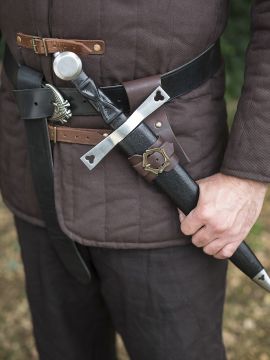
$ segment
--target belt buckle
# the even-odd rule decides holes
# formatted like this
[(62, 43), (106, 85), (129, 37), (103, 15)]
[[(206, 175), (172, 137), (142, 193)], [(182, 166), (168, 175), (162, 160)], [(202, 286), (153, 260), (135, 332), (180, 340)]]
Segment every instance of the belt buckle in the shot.
[[(148, 171), (156, 175), (157, 175), (163, 172), (170, 164), (171, 163), (170, 158), (167, 154), (165, 149), (160, 147), (155, 147), (157, 148), (151, 148), (146, 150), (143, 154), (143, 161), (142, 165), (145, 171)], [(164, 160), (163, 164), (156, 168), (152, 166), (149, 162), (148, 157), (155, 153), (157, 153), (156, 152), (162, 155), (164, 159)]]
[(72, 113), (70, 109), (69, 110), (70, 104), (67, 99), (66, 101), (61, 94), (53, 85), (46, 83), (43, 87), (50, 89), (52, 92), (53, 96), (53, 100), (52, 104), (54, 105), (54, 111), (52, 115), (48, 120), (54, 123), (60, 122), (61, 124), (65, 124), (72, 117)]
[(32, 37), (31, 41), (32, 47), (34, 51), (35, 54), (39, 54), (38, 49), (37, 51), (37, 46), (36, 41), (40, 41), (41, 39), (44, 49), (45, 56), (48, 56), (48, 50), (46, 42), (44, 38), (36, 37)]
[(38, 54), (36, 42), (37, 40), (41, 40), (39, 39), (41, 38), (33, 37), (31, 40), (32, 47), (35, 53)]

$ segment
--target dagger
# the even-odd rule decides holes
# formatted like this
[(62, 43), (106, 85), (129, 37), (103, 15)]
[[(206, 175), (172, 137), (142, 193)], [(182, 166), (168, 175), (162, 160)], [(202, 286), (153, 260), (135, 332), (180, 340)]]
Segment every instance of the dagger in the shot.
[[(81, 159), (91, 171), (101, 159), (118, 143), (129, 155), (134, 151), (140, 153), (155, 142), (156, 137), (145, 124), (140, 124), (145, 118), (162, 105), (170, 98), (169, 91), (165, 92), (162, 86), (155, 90), (128, 119), (95, 84), (92, 79), (83, 72), (81, 60), (76, 54), (69, 52), (56, 53), (53, 65), (55, 74), (62, 80), (70, 80), (80, 92), (102, 116), (105, 122), (115, 129), (108, 141), (102, 140), (103, 144), (100, 148), (103, 152), (100, 157), (96, 157), (98, 153), (87, 152)], [(187, 215), (192, 209), (196, 207), (199, 195), (199, 186), (179, 164), (177, 170), (166, 173), (159, 174), (155, 181), (167, 194), (180, 209)], [(270, 293), (270, 278), (265, 269), (256, 256), (246, 243), (243, 241), (230, 259), (239, 269), (257, 284)], [(135, 137), (140, 136), (140, 143), (135, 150), (131, 143), (127, 141), (131, 136)], [(176, 181), (177, 187), (173, 187), (173, 190), (168, 189), (165, 185), (169, 181)], [(160, 101), (154, 101), (158, 91), (164, 98)], [(177, 194), (181, 201), (177, 202)], [(148, 146), (144, 144), (151, 142)], [(128, 125), (124, 126), (126, 122)]]

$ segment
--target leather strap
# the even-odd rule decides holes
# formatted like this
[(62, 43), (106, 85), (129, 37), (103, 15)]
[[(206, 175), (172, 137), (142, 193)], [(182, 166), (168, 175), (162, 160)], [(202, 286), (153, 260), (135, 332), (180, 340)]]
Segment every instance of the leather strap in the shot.
[[(182, 95), (194, 89), (200, 85), (214, 74), (220, 66), (221, 62), (219, 43), (217, 42), (195, 59), (170, 72), (161, 75), (161, 83), (164, 90), (170, 94), (172, 98)], [(37, 89), (21, 89), (16, 95), (20, 112), (25, 119), (37, 118), (42, 118), (46, 113), (46, 118), (52, 116), (54, 109), (51, 103), (52, 96), (50, 90), (43, 88)], [(74, 115), (96, 115), (97, 111), (80, 95), (75, 88), (59, 88), (60, 93), (71, 103), (71, 110)], [(125, 113), (129, 113), (129, 101), (125, 89), (123, 85), (118, 84), (113, 86), (104, 87), (100, 87), (101, 91), (109, 98)], [(11, 80), (15, 78), (20, 66), (15, 60), (6, 45), (6, 53), (4, 59), (4, 65), (8, 78)], [(38, 102), (32, 100), (38, 96)], [(35, 91), (39, 92), (35, 96)]]
[[(50, 239), (57, 254), (67, 270), (80, 282), (84, 284), (88, 284), (91, 278), (90, 272), (81, 256), (75, 243), (61, 231), (57, 218), (54, 197), (53, 172), (53, 164), (50, 143), (48, 133), (47, 118), (40, 119), (32, 119), (24, 121), (26, 131), (29, 155), (34, 185), (39, 204), (46, 226)], [(14, 87), (23, 88), (39, 88), (42, 83), (42, 75), (38, 72), (26, 67), (21, 67), (18, 72), (18, 81), (13, 83)], [(20, 74), (27, 70), (28, 73)]]
[[(179, 161), (178, 157), (174, 153), (174, 144), (166, 141), (160, 137), (159, 137), (156, 142), (149, 147), (144, 153), (143, 155), (136, 154), (128, 158), (134, 169), (149, 182), (153, 181), (158, 175), (164, 171), (167, 172), (174, 168), (178, 165)], [(155, 173), (153, 171), (156, 169), (163, 169), (159, 172)], [(146, 155), (148, 151), (149, 155)]]
[(159, 74), (157, 75), (151, 76), (138, 79), (124, 82), (122, 84), (124, 87), (126, 91), (128, 97), (130, 112), (132, 113), (152, 91), (156, 88), (161, 85), (161, 75)]
[(106, 129), (89, 129), (73, 128), (65, 126), (55, 126), (49, 125), (48, 128), (50, 140), (54, 142), (54, 143), (59, 142), (79, 144), (88, 145), (96, 145), (112, 132), (112, 130)]
[[(14, 90), (13, 92), (16, 98), (16, 100), (19, 110), (22, 119), (28, 119), (43, 118), (45, 117), (50, 118), (54, 111), (53, 98), (53, 94), (51, 90), (47, 88), (38, 88), (36, 89), (32, 89)], [(88, 101), (74, 88), (57, 88), (64, 98), (69, 101), (71, 110), (74, 116), (91, 116), (98, 115), (98, 113)], [(124, 109), (128, 112), (128, 107)]]
[[(174, 144), (174, 150), (179, 160), (182, 165), (186, 165), (190, 161), (184, 150), (179, 142), (176, 138), (173, 132), (168, 119), (166, 112), (166, 105), (165, 105), (146, 118), (145, 122), (147, 125), (157, 137), (160, 137), (166, 141)], [(160, 75), (157, 75), (126, 82), (123, 82), (129, 101), (131, 112), (133, 112), (151, 92), (161, 84), (161, 80)]]
[(86, 40), (70, 39), (48, 38), (44, 38), (36, 36), (24, 34), (19, 32), (16, 38), (17, 45), (24, 48), (33, 50), (35, 54), (48, 56), (50, 54), (58, 52), (69, 51), (73, 52), (80, 55), (97, 55), (104, 54), (105, 50), (105, 42), (102, 40)]
[(174, 151), (178, 158), (181, 165), (186, 166), (190, 161), (190, 160), (179, 140), (177, 140), (173, 131), (170, 124), (165, 108), (161, 108), (157, 110), (157, 111), (147, 118), (146, 123), (147, 125), (157, 137), (161, 136), (160, 137), (174, 144)]

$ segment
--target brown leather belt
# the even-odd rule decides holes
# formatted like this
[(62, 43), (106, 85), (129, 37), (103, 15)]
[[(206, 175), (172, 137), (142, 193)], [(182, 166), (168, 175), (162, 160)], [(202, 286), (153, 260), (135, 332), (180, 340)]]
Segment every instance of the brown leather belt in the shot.
[(68, 39), (48, 38), (44, 38), (36, 36), (29, 35), (22, 33), (17, 33), (16, 41), (18, 46), (28, 49), (32, 49), (36, 54), (49, 56), (48, 54), (59, 52), (68, 51), (74, 52), (81, 55), (99, 55), (104, 54), (105, 48), (105, 42), (102, 40), (86, 40)]
[(73, 128), (65, 126), (56, 126), (48, 125), (48, 128), (50, 140), (54, 142), (54, 143), (59, 142), (79, 144), (88, 145), (96, 145), (112, 132), (112, 130), (106, 129), (91, 129)]

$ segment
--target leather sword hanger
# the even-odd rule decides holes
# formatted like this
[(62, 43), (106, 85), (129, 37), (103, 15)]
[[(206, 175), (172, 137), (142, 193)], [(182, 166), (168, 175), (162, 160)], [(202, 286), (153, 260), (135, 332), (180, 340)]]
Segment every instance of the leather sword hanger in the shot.
[[(122, 144), (123, 139), (133, 131), (145, 118), (170, 99), (169, 91), (165, 92), (162, 87), (156, 89), (129, 118), (125, 117), (121, 110), (117, 109), (101, 90), (97, 88), (92, 79), (83, 72), (81, 60), (76, 54), (69, 52), (56, 53), (53, 66), (55, 74), (63, 80), (71, 80), (77, 89), (101, 114), (106, 123), (110, 125), (117, 120), (118, 116), (121, 120), (117, 129), (112, 134), (100, 143), (100, 147), (97, 146), (85, 154), (81, 159), (90, 170), (117, 144)], [(236, 251), (230, 259), (238, 268), (260, 286), (270, 293), (270, 277), (263, 266), (252, 251), (245, 242), (242, 242)], [(178, 178), (178, 184), (181, 188), (179, 192), (180, 200), (178, 201), (167, 193), (179, 208), (185, 207), (181, 209), (186, 215), (196, 206), (199, 195), (199, 187), (179, 164), (177, 174)], [(93, 167), (89, 161), (89, 153), (93, 158)], [(166, 192), (165, 186), (161, 185), (162, 189)], [(127, 152), (126, 148), (123, 146), (124, 150)], [(188, 193), (188, 198), (184, 196)], [(98, 151), (102, 151), (101, 155)]]

